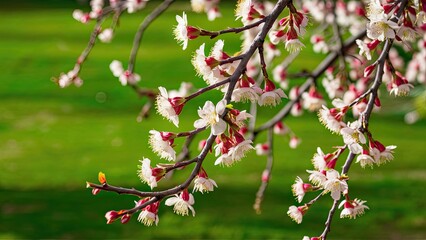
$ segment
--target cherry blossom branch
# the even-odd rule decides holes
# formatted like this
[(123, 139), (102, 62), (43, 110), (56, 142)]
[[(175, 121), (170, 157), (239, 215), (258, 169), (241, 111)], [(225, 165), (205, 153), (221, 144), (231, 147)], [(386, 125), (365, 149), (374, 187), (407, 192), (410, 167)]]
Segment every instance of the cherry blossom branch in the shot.
[[(302, 93), (307, 91), (310, 87), (317, 79), (321, 75), (335, 62), (339, 55), (338, 51), (334, 51), (329, 54), (318, 66), (310, 75), (311, 75), (299, 89), (299, 93), (296, 98), (288, 102), (275, 116), (265, 123), (253, 131), (254, 137), (259, 133), (273, 126), (284, 118), (290, 113), (292, 106), (300, 100)], [(348, 49), (354, 45), (357, 39), (362, 38), (366, 34), (365, 30), (357, 35), (347, 40), (343, 47), (345, 50)]]
[[(338, 205), (338, 200), (334, 200), (333, 204), (329, 212), (327, 219), (325, 223), (325, 228), (322, 234), (321, 235), (322, 239), (326, 240), (327, 236), (327, 235), (331, 230), (331, 226), (332, 220)], [(342, 170), (341, 175), (345, 175), (347, 174), (354, 159), (356, 155), (357, 154), (351, 153), (350, 153), (347, 158), (344, 165), (343, 166)]]
[(327, 219), (325, 223), (326, 226), (322, 234), (321, 235), (322, 239), (326, 240), (327, 239), (327, 235), (331, 230), (331, 224), (334, 214), (337, 209), (338, 204), (338, 200), (334, 200), (333, 203), (333, 204), (329, 212)]
[(135, 35), (131, 52), (129, 60), (128, 67), (129, 72), (134, 72), (134, 68), (137, 54), (139, 49), (142, 38), (146, 30), (152, 22), (154, 22), (156, 18), (158, 18), (163, 12), (169, 8), (169, 6), (176, 0), (165, 0), (158, 6), (146, 17), (140, 25)]
[[(393, 42), (393, 39), (387, 39), (384, 46), (382, 51), (379, 57), (376, 61), (377, 67), (375, 78), (373, 83), (369, 90), (365, 92), (365, 97), (369, 94), (371, 95), (367, 104), (365, 111), (361, 114), (359, 118), (362, 122), (362, 124), (359, 130), (362, 132), (368, 131), (368, 126), (372, 111), (374, 107), (374, 103), (376, 98), (378, 94), (378, 90), (382, 82), (384, 70), (385, 62), (389, 55), (389, 52)], [(337, 208), (338, 201), (335, 200), (329, 212), (327, 220), (325, 224), (326, 226), (321, 236), (323, 239), (327, 239), (327, 235), (330, 231), (331, 227), (331, 222), (334, 214)], [(342, 172), (342, 176), (347, 174), (354, 159), (356, 155), (351, 152), (348, 157), (343, 167)], [(408, 1), (400, 1), (401, 6), (396, 16), (391, 20), (396, 22), (403, 12)]]
[[(391, 48), (393, 43), (393, 39), (387, 39), (384, 46), (382, 51), (379, 57), (375, 62), (378, 66), (376, 72), (375, 79), (372, 86), (370, 87), (371, 91), (371, 95), (367, 104), (365, 111), (361, 114), (360, 118), (361, 118), (363, 123), (360, 130), (364, 132), (368, 129), (369, 120), (371, 116), (372, 111), (374, 107), (374, 102), (378, 95), (378, 90), (382, 82), (384, 72), (385, 62), (389, 55), (389, 52)], [(391, 21), (398, 22), (399, 18), (403, 13), (408, 2), (408, 0), (401, 0), (399, 9), (395, 17), (392, 18)]]
[(372, 89), (370, 88), (362, 94), (351, 103), (347, 106), (352, 107), (360, 102), (369, 95), (372, 91)]
[(221, 60), (219, 63), (219, 65), (222, 65), (234, 62), (235, 61), (243, 59), (246, 56), (243, 54), (241, 55), (240, 55), (228, 58), (224, 60)]
[(243, 31), (248, 30), (252, 28), (256, 27), (267, 21), (266, 17), (265, 17), (253, 23), (243, 26), (244, 27), (230, 28), (218, 31), (213, 31), (201, 30), (201, 36), (208, 36), (212, 39), (213, 39), (220, 35), (230, 33), (239, 33)]
[(308, 207), (312, 205), (325, 195), (326, 191), (322, 191), (321, 193), (317, 195), (317, 196), (307, 203), (305, 205), (309, 206)]
[(174, 164), (178, 166), (171, 166), (170, 169), (180, 168), (180, 167), (188, 165), (192, 163), (196, 162), (195, 166), (189, 177), (181, 184), (172, 188), (163, 191), (151, 192), (144, 192), (131, 188), (132, 189), (113, 186), (106, 183), (102, 184), (96, 184), (87, 182), (87, 187), (95, 188), (106, 191), (115, 192), (119, 194), (123, 194), (132, 195), (140, 197), (152, 197), (163, 198), (166, 196), (172, 195), (178, 193), (187, 188), (198, 173), (200, 171), (203, 160), (204, 160), (213, 144), (216, 135), (210, 135), (206, 142), (206, 144), (198, 156), (191, 160), (187, 161), (184, 161)]
[[(189, 186), (201, 169), (202, 163), (210, 150), (216, 137), (214, 134), (210, 134), (203, 149), (197, 157), (191, 160), (180, 162), (169, 168), (170, 171), (183, 165), (185, 166), (194, 162), (196, 163), (189, 177), (181, 184), (175, 187), (163, 191), (153, 192), (142, 192), (135, 189), (130, 189), (112, 186), (105, 183), (101, 185), (91, 183), (87, 183), (87, 186), (100, 190), (116, 192), (120, 194), (126, 194), (135, 195), (141, 197), (155, 197), (148, 202), (152, 203), (159, 200), (167, 196), (181, 192)], [(233, 74), (229, 79), (229, 87), (224, 99), (228, 102), (230, 101), (232, 92), (238, 79), (245, 70), (245, 67), (250, 58), (258, 47), (262, 44), (268, 32), (276, 19), (286, 6), (289, 1), (280, 0), (276, 5), (271, 14), (265, 18), (266, 23), (243, 58)], [(132, 213), (143, 208), (147, 204), (138, 206), (126, 212)], [(224, 118), (227, 112), (227, 111), (220, 117)], [(201, 91), (207, 91), (206, 89)]]
[(265, 62), (264, 55), (264, 51), (263, 44), (259, 46), (258, 49), (260, 62), (262, 74), (265, 80), (265, 81), (269, 79), (269, 78), (266, 68), (267, 67)]
[(272, 170), (274, 158), (273, 153), (273, 128), (269, 128), (268, 131), (267, 140), (269, 148), (269, 152), (268, 153), (266, 166), (262, 174), (261, 183), (261, 184), (256, 194), (256, 198), (253, 207), (257, 214), (261, 214), (261, 206), (264, 196), (264, 194), (268, 186), (269, 181)]
[(276, 4), (270, 15), (267, 16), (263, 19), (265, 23), (253, 42), (249, 49), (246, 51), (245, 56), (241, 61), (233, 74), (230, 78), (230, 82), (228, 90), (224, 98), (228, 102), (230, 102), (232, 93), (239, 78), (245, 70), (247, 64), (249, 60), (254, 53), (263, 43), (269, 31), (272, 27), (275, 21), (291, 0), (279, 0)]
[(215, 89), (228, 83), (231, 81), (231, 78), (228, 78), (224, 80), (214, 84), (208, 86), (204, 88), (202, 88), (190, 95), (186, 97), (185, 98), (186, 101), (188, 101), (208, 91)]
[(77, 63), (80, 67), (78, 73), (81, 69), (81, 67), (83, 63), (87, 58), (91, 51), (95, 45), (98, 34), (99, 35), (101, 28), (102, 23), (104, 22), (105, 18), (113, 12), (116, 11), (118, 15), (123, 11), (122, 5), (118, 5), (116, 9), (111, 7), (107, 7), (103, 9), (102, 14), (96, 19), (96, 23), (94, 27), (90, 36), (89, 41), (86, 47), (83, 51), (78, 58)]

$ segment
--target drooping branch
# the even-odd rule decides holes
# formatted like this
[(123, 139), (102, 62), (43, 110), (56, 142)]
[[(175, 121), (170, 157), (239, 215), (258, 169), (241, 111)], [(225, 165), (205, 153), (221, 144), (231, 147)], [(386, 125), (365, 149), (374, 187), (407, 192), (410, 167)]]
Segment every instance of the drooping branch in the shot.
[(268, 129), (268, 135), (267, 143), (268, 141), (269, 150), (267, 158), (267, 163), (265, 168), (262, 174), (261, 184), (256, 194), (256, 198), (253, 207), (256, 212), (256, 213), (260, 214), (261, 212), (261, 206), (264, 196), (266, 190), (268, 186), (269, 181), (272, 171), (273, 163), (274, 159), (273, 152), (273, 128), (269, 128), (271, 129)]
[(169, 6), (176, 0), (164, 0), (161, 4), (154, 9), (143, 21), (140, 25), (136, 34), (133, 41), (133, 44), (129, 59), (128, 68), (129, 72), (133, 72), (134, 70), (136, 59), (137, 54), (139, 49), (142, 38), (146, 30), (152, 22), (154, 22), (163, 12), (169, 8)]

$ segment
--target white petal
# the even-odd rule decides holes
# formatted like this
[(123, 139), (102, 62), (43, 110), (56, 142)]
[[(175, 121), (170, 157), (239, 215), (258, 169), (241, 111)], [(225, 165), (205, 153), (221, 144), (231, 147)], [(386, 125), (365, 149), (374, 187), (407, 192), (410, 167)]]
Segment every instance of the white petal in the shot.
[(170, 206), (174, 205), (181, 199), (177, 197), (170, 197), (172, 198), (168, 198), (165, 202), (165, 205)]
[(211, 126), (211, 131), (213, 135), (218, 135), (223, 133), (224, 131), (225, 133), (226, 127), (227, 125), (225, 121), (221, 119), (219, 119), (219, 121), (215, 124)]

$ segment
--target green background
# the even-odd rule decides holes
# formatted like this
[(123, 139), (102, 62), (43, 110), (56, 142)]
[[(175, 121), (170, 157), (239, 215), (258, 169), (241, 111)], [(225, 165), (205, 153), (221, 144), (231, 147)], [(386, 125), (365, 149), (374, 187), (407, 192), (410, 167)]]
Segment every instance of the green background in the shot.
[[(137, 238), (141, 239), (166, 238), (301, 239), (304, 235), (315, 236), (322, 232), (326, 214), (332, 202), (328, 195), (323, 198), (309, 210), (301, 225), (295, 224), (286, 214), (288, 206), (296, 204), (290, 188), (296, 176), (307, 179), (306, 169), (311, 169), (310, 160), (318, 145), (325, 151), (331, 151), (333, 146), (342, 144), (341, 138), (330, 133), (322, 127), (313, 113), (306, 113), (300, 118), (287, 118), (286, 123), (303, 141), (297, 150), (288, 148), (288, 138), (275, 136), (275, 163), (270, 184), (266, 192), (261, 216), (254, 213), (252, 206), (266, 160), (251, 153), (245, 160), (230, 168), (214, 166), (214, 156), (208, 156), (204, 165), (211, 178), (215, 179), (219, 186), (214, 192), (206, 194), (195, 193), (196, 218), (176, 216), (171, 208), (161, 205), (159, 227), (145, 227), (134, 218), (126, 225), (105, 223), (104, 213), (110, 210), (132, 208), (135, 198), (104, 192), (92, 197), (90, 190), (85, 188), (85, 181), (97, 182), (97, 172), (104, 171), (110, 183), (145, 190), (150, 189), (139, 181), (136, 172), (139, 159), (145, 156), (158, 163), (159, 159), (146, 147), (149, 129), (178, 131), (173, 125), (154, 114), (140, 123), (135, 120), (146, 99), (139, 99), (131, 89), (121, 86), (107, 68), (113, 59), (127, 62), (133, 36), (139, 23), (148, 11), (143, 11), (132, 15), (124, 14), (112, 44), (97, 44), (82, 70), (83, 87), (60, 89), (49, 79), (72, 68), (77, 57), (86, 45), (93, 24), (83, 25), (72, 19), (72, 9), (78, 7), (88, 8), (71, 1), (51, 1), (0, 4), (0, 239), (40, 238), (71, 239)], [(408, 99), (394, 101), (383, 92), (383, 111), (372, 116), (371, 129), (375, 138), (387, 145), (397, 145), (395, 160), (385, 166), (363, 169), (355, 163), (349, 173), (351, 196), (366, 200), (370, 208), (365, 215), (356, 220), (340, 219), (337, 214), (333, 221), (330, 239), (425, 239), (426, 235), (424, 189), (426, 177), (425, 159), (426, 153), (425, 143), (426, 123), (424, 119), (411, 126), (403, 123), (403, 112), (411, 109)], [(142, 76), (141, 85), (154, 88), (160, 85), (175, 90), (183, 80), (191, 82), (198, 88), (206, 85), (196, 76), (190, 61), (193, 52), (204, 40), (209, 48), (214, 42), (204, 39), (191, 41), (187, 50), (183, 52), (171, 35), (176, 15), (189, 10), (188, 4), (180, 2), (167, 11), (146, 33), (137, 61), (136, 72)], [(224, 17), (215, 22), (208, 22), (205, 15), (188, 14), (189, 23), (216, 31), (230, 22), (232, 26), (240, 26), (233, 19), (231, 5), (223, 4), (222, 9)], [(213, 92), (190, 102), (185, 108), (180, 118), (182, 130), (192, 130), (192, 122), (197, 119), (195, 109), (208, 99), (215, 101), (220, 100), (220, 92)], [(324, 56), (314, 54), (307, 49), (296, 62), (294, 71), (302, 69), (312, 70)], [(181, 183), (189, 172), (189, 168), (176, 173), (171, 180), (159, 182), (159, 190)], [(237, 52), (240, 44), (239, 35), (225, 35), (225, 51)], [(260, 109), (259, 121), (264, 122), (279, 109)], [(305, 201), (314, 198), (315, 194), (307, 194)], [(153, 2), (148, 5), (149, 10), (158, 3)], [(261, 143), (265, 138), (263, 133), (258, 139)], [(296, 85), (304, 80), (293, 80)], [(177, 141), (178, 149), (183, 142)]]

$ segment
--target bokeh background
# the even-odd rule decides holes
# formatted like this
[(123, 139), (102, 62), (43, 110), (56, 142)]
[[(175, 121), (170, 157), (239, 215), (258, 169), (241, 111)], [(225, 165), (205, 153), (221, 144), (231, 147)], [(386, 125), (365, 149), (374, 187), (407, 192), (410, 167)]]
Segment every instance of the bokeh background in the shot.
[[(288, 206), (296, 204), (290, 188), (296, 176), (307, 178), (306, 169), (311, 169), (310, 161), (318, 146), (329, 152), (332, 146), (341, 144), (341, 138), (331, 134), (321, 126), (314, 113), (306, 113), (300, 118), (287, 118), (286, 123), (303, 141), (297, 150), (288, 148), (288, 138), (276, 136), (275, 140), (276, 158), (272, 178), (265, 196), (262, 214), (257, 215), (252, 208), (266, 159), (253, 153), (232, 168), (214, 167), (214, 157), (209, 155), (204, 166), (211, 177), (220, 185), (214, 192), (206, 194), (195, 193), (197, 217), (182, 217), (174, 214), (171, 208), (161, 205), (159, 226), (145, 227), (134, 218), (126, 225), (105, 223), (104, 212), (133, 207), (135, 198), (104, 192), (94, 197), (85, 186), (85, 181), (97, 181), (97, 172), (104, 171), (110, 183), (146, 190), (150, 189), (140, 182), (136, 173), (139, 160), (144, 156), (159, 162), (157, 157), (146, 147), (149, 129), (177, 131), (174, 126), (154, 114), (140, 123), (135, 120), (146, 99), (139, 99), (131, 89), (121, 86), (109, 71), (108, 65), (114, 59), (127, 62), (134, 33), (147, 10), (132, 15), (124, 14), (114, 40), (109, 44), (97, 44), (82, 71), (83, 86), (60, 89), (50, 79), (71, 69), (76, 59), (87, 43), (93, 24), (83, 25), (72, 19), (72, 11), (76, 8), (88, 9), (84, 3), (70, 0), (29, 1), (2, 1), (0, 5), (0, 239), (44, 238), (65, 239), (137, 238), (142, 239), (186, 238), (247, 239), (301, 239), (304, 235), (315, 236), (322, 232), (326, 214), (332, 203), (328, 195), (312, 207), (300, 225), (295, 224), (286, 214)], [(383, 93), (383, 111), (373, 115), (371, 128), (375, 137), (387, 145), (397, 145), (394, 161), (384, 166), (364, 169), (354, 164), (350, 172), (351, 196), (366, 200), (370, 210), (356, 221), (334, 217), (330, 239), (425, 239), (426, 123), (424, 119), (412, 125), (406, 125), (403, 120), (403, 113), (412, 109), (410, 98), (390, 102), (387, 93)], [(196, 88), (204, 86), (203, 81), (196, 77), (190, 62), (192, 52), (205, 40), (208, 47), (214, 43), (204, 39), (190, 42), (187, 50), (183, 52), (172, 37), (172, 27), (175, 23), (175, 15), (189, 10), (188, 1), (179, 1), (151, 26), (145, 35), (135, 69), (142, 77), (141, 85), (154, 88), (160, 85), (176, 90), (182, 81), (191, 81)], [(235, 26), (231, 1), (221, 4), (224, 17), (212, 23), (207, 21), (205, 15), (189, 14), (189, 23), (215, 30), (227, 23)], [(182, 130), (189, 130), (196, 118), (195, 109), (208, 99), (218, 100), (221, 95), (217, 92), (199, 98), (188, 105), (181, 116)], [(296, 63), (294, 71), (304, 69), (311, 70), (324, 56), (314, 54), (307, 48)], [(236, 52), (240, 44), (239, 35), (223, 36), (226, 51)], [(188, 173), (187, 169), (175, 174), (171, 180), (160, 182), (160, 190), (180, 183)], [(265, 121), (279, 109), (261, 109), (259, 121)], [(159, 2), (153, 1), (148, 4), (149, 10)], [(265, 135), (260, 135), (259, 142), (265, 141)], [(305, 199), (313, 198), (315, 194), (308, 194)]]

